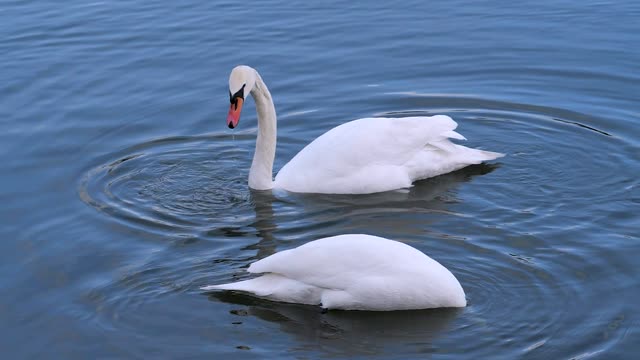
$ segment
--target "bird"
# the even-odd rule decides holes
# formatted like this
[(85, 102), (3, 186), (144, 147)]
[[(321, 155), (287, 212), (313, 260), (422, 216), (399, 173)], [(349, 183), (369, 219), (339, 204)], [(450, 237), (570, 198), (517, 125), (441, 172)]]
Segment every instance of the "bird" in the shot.
[(232, 129), (238, 126), (243, 105), (246, 97), (251, 94), (255, 102), (258, 121), (258, 131), (255, 150), (248, 178), (249, 187), (256, 190), (284, 189), (291, 192), (337, 194), (364, 194), (381, 192), (412, 187), (413, 182), (451, 172), (473, 164), (477, 164), (504, 156), (500, 153), (475, 149), (452, 143), (450, 139), (467, 140), (455, 130), (458, 124), (447, 115), (393, 118), (378, 117), (357, 119), (334, 127), (311, 142), (281, 168), (273, 179), (273, 166), (276, 148), (277, 124), (275, 107), (269, 90), (257, 71), (245, 64), (234, 67), (229, 77), (230, 106), (227, 118), (227, 126)]
[(401, 242), (367, 234), (345, 234), (313, 240), (296, 248), (281, 251), (253, 263), (247, 268), (249, 273), (262, 275), (250, 279), (236, 282), (200, 287), (205, 291), (227, 290), (245, 293), (272, 301), (320, 306), (324, 310), (356, 310), (379, 311), (411, 310), (446, 307), (465, 307), (467, 303), (464, 291), (458, 280), (447, 268), (420, 251)]

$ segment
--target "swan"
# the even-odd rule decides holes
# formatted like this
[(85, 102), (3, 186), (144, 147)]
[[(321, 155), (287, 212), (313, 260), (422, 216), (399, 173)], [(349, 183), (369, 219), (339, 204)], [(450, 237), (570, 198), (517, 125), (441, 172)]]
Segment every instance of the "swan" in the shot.
[(247, 272), (264, 275), (247, 280), (225, 284), (204, 286), (201, 290), (228, 290), (244, 292), (269, 300), (320, 306), (325, 309), (385, 311), (398, 310), (409, 310), (444, 307), (465, 307), (467, 303), (463, 289), (453, 274), (438, 262), (412, 247), (403, 243), (376, 236), (361, 234), (345, 234), (312, 241), (296, 248), (279, 252), (251, 264)]
[(278, 188), (293, 192), (308, 193), (353, 194), (373, 193), (411, 187), (413, 182), (454, 171), (469, 165), (501, 157), (505, 154), (474, 149), (452, 143), (449, 139), (467, 140), (456, 131), (457, 123), (447, 116), (391, 118), (365, 118), (351, 121), (333, 128), (310, 143), (282, 168), (273, 181), (273, 164), (275, 156), (277, 129), (275, 108), (268, 88), (256, 70), (241, 64), (233, 69), (229, 78), (230, 107), (226, 123), (231, 130), (238, 125), (243, 104), (247, 94), (251, 94), (255, 102), (258, 118), (258, 132), (255, 151), (248, 179), (249, 187), (258, 190), (267, 190)]

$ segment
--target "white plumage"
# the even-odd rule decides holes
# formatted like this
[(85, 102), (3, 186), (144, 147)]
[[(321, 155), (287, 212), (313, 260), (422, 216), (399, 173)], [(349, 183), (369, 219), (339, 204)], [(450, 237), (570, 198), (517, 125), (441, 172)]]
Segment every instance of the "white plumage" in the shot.
[(410, 187), (413, 182), (440, 175), (502, 156), (502, 154), (474, 149), (452, 143), (449, 138), (465, 140), (463, 136), (456, 132), (457, 123), (447, 116), (438, 115), (430, 117), (382, 118), (367, 118), (355, 120), (333, 128), (310, 143), (282, 168), (275, 178), (274, 187), (296, 192), (337, 193), (372, 193)]
[(320, 305), (324, 308), (331, 309), (384, 311), (466, 306), (465, 294), (460, 284), (453, 274), (440, 264), (423, 253), (403, 243), (375, 236), (359, 234), (350, 234), (319, 239), (293, 249), (282, 251), (251, 264), (247, 272), (263, 275), (244, 281), (203, 287), (202, 290), (232, 290), (246, 292), (269, 300), (314, 305)]
[(249, 187), (259, 190), (278, 188), (294, 192), (348, 194), (371, 193), (410, 187), (413, 182), (457, 170), (469, 165), (499, 158), (504, 154), (474, 149), (452, 143), (450, 139), (466, 140), (463, 136), (456, 132), (457, 123), (445, 115), (425, 117), (389, 118), (368, 118), (355, 120), (333, 128), (310, 143), (282, 168), (273, 182), (273, 162), (275, 156), (277, 129), (275, 108), (270, 93), (256, 70), (246, 66), (238, 66), (230, 73), (229, 85), (232, 101), (227, 122), (230, 128), (237, 126), (244, 97), (249, 93), (254, 97), (258, 114), (258, 134), (255, 152), (249, 176)]

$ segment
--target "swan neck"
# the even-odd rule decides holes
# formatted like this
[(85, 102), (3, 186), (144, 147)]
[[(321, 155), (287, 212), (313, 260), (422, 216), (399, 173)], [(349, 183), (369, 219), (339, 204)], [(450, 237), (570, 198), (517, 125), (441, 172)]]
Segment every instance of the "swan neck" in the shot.
[(277, 131), (276, 113), (270, 92), (258, 73), (256, 71), (256, 81), (251, 93), (254, 99), (256, 106), (258, 122), (258, 133), (255, 151), (249, 175), (249, 186), (254, 189), (261, 190), (267, 190), (273, 188), (273, 164), (275, 156)]

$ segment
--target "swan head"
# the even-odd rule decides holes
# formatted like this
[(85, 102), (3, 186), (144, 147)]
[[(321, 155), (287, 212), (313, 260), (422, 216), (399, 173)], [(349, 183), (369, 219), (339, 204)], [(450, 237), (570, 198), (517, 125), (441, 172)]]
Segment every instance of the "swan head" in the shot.
[(230, 107), (227, 119), (227, 126), (232, 129), (236, 127), (238, 124), (242, 107), (246, 96), (252, 91), (256, 81), (256, 72), (253, 68), (243, 65), (235, 67), (231, 72), (229, 79), (229, 85)]

